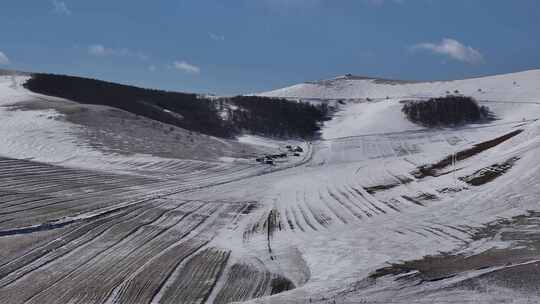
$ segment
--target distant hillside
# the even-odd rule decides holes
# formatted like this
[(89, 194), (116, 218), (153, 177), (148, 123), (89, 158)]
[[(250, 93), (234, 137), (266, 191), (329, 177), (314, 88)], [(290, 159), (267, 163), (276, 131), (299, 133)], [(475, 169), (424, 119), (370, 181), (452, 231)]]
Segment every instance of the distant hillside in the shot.
[(62, 75), (36, 73), (26, 82), (25, 87), (33, 92), (67, 99), (84, 104), (93, 104), (110, 106), (189, 130), (223, 138), (231, 138), (244, 133), (250, 133), (266, 136), (286, 138), (316, 138), (320, 129), (320, 123), (329, 118), (329, 110), (325, 104), (317, 106), (306, 103), (288, 101), (283, 99), (264, 97), (236, 96), (237, 97), (212, 99), (195, 94), (148, 89), (85, 78)]
[(0, 76), (29, 76), (32, 74), (30, 73), (20, 71), (4, 69), (0, 69)]
[(450, 93), (457, 93), (473, 97), (478, 100), (537, 102), (540, 98), (540, 69), (515, 73), (459, 80), (418, 82), (404, 81), (346, 75), (327, 80), (303, 83), (259, 94), (261, 96), (285, 98), (304, 99), (339, 100), (348, 99), (366, 99), (377, 100), (405, 98), (411, 99), (420, 97), (427, 98), (446, 96)]

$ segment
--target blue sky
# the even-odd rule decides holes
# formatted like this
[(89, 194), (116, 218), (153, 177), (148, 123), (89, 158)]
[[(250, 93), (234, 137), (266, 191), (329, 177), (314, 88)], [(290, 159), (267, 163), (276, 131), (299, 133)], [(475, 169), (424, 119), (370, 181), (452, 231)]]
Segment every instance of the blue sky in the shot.
[(310, 80), (324, 79), (348, 73), (369, 76), (414, 80), (451, 79), (540, 68), (540, 2), (535, 0), (243, 0), (145, 1), (141, 0), (2, 0), (0, 6), (0, 68), (72, 74), (137, 85), (171, 90), (223, 94), (234, 94), (264, 91)]

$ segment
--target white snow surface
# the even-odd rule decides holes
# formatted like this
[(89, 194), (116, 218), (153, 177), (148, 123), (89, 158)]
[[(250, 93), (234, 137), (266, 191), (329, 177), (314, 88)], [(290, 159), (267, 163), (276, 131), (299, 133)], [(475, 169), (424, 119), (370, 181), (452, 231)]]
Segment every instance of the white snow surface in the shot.
[(34, 160), (54, 163), (64, 161), (79, 155), (89, 158), (99, 156), (98, 152), (87, 150), (77, 144), (75, 137), (71, 135), (75, 126), (58, 120), (59, 114), (53, 110), (27, 111), (15, 110), (11, 108), (18, 102), (28, 100), (32, 94), (21, 86), (26, 81), (28, 77), (12, 76), (0, 76), (0, 119), (1, 123), (0, 134), (0, 155), (9, 157)]
[[(318, 84), (302, 84), (262, 94), (268, 96), (305, 99), (347, 99), (335, 116), (322, 127), (323, 140), (301, 144), (306, 151), (301, 161), (275, 170), (206, 188), (182, 193), (182, 198), (204, 201), (255, 201), (259, 207), (219, 233), (210, 245), (231, 250), (231, 260), (260, 265), (293, 281), (297, 287), (290, 291), (251, 301), (255, 303), (307, 303), (310, 298), (319, 303), (328, 303), (322, 298), (339, 295), (337, 303), (493, 303), (500, 300), (505, 303), (519, 303), (538, 298), (517, 291), (485, 286), (485, 292), (443, 289), (451, 284), (498, 269), (490, 268), (463, 273), (451, 279), (400, 289), (393, 278), (384, 278), (364, 289), (356, 288), (372, 272), (391, 263), (416, 259), (444, 252), (479, 253), (491, 248), (510, 248), (515, 244), (495, 238), (472, 242), (470, 232), (462, 227), (477, 228), (496, 220), (524, 214), (529, 210), (539, 210), (540, 184), (540, 70), (457, 81), (398, 84), (387, 84), (344, 77)], [(24, 78), (0, 77), (0, 157), (29, 158), (45, 162), (101, 168), (152, 156), (126, 157), (102, 154), (90, 148), (70, 134), (77, 126), (54, 119), (57, 114), (51, 111), (10, 111), (5, 106), (27, 99), (32, 94), (21, 87)], [(452, 129), (425, 129), (409, 122), (401, 114), (401, 100), (439, 96), (455, 91), (475, 97), (494, 112), (499, 119), (491, 123)], [(417, 179), (410, 174), (418, 166), (435, 162), (455, 152), (511, 132), (518, 129), (524, 130), (521, 134), (491, 149), (459, 162), (444, 175)], [(457, 179), (513, 157), (519, 158), (514, 167), (490, 183), (477, 187), (471, 187)], [(279, 214), (282, 226), (270, 239), (264, 232), (245, 237), (245, 232), (258, 225), (262, 227), (272, 209)], [(246, 135), (239, 138), (242, 143), (279, 149), (290, 142)], [(377, 193), (368, 193), (367, 188), (394, 183), (396, 187)], [(436, 199), (415, 203), (405, 197), (417, 197), (427, 194), (434, 195)], [(197, 186), (196, 173), (185, 178)], [(222, 159), (231, 164), (238, 163), (233, 159)]]
[(238, 141), (242, 143), (253, 145), (266, 147), (275, 149), (280, 147), (281, 142), (262, 137), (253, 135), (246, 134), (237, 138)]
[(40, 162), (51, 163), (69, 167), (104, 170), (114, 172), (131, 172), (135, 168), (143, 165), (150, 166), (154, 163), (158, 168), (163, 163), (173, 163), (179, 161), (143, 154), (136, 154), (127, 156), (113, 153), (104, 153), (83, 140), (75, 134), (83, 127), (60, 119), (63, 115), (53, 110), (17, 110), (17, 103), (32, 100), (36, 98), (47, 99), (57, 99), (57, 98), (34, 93), (24, 88), (23, 84), (30, 78), (26, 76), (0, 76), (0, 156), (21, 159), (28, 159)]
[(523, 72), (492, 76), (459, 80), (410, 83), (390, 82), (383, 80), (365, 79), (343, 76), (328, 80), (318, 82), (301, 84), (258, 94), (264, 96), (289, 98), (312, 99), (360, 99), (411, 98), (434, 97), (446, 95), (447, 91), (453, 93), (457, 90), (462, 94), (484, 100), (509, 101), (537, 101), (540, 96), (540, 88), (538, 84), (540, 80), (540, 70), (531, 70)]
[[(333, 292), (350, 295), (337, 297), (337, 303), (415, 303), (422, 294), (422, 303), (452, 303), (456, 302), (495, 303), (494, 298), (506, 303), (518, 303), (537, 298), (510, 290), (503, 292), (487, 285), (485, 293), (461, 291), (447, 292), (442, 290), (452, 282), (444, 281), (402, 291), (392, 283), (385, 287), (384, 280), (368, 290), (351, 292), (350, 288), (377, 269), (396, 262), (417, 259), (430, 255), (458, 250), (470, 236), (454, 227), (479, 227), (489, 222), (522, 214), (538, 208), (539, 185), (540, 143), (540, 69), (526, 72), (457, 81), (416, 83), (379, 83), (374, 80), (360, 80), (343, 77), (321, 83), (308, 83), (264, 93), (259, 95), (321, 102), (339, 99), (345, 101), (334, 118), (323, 126), (323, 139), (315, 144), (312, 160), (303, 166), (252, 181), (242, 189), (230, 187), (221, 195), (241, 196), (264, 202), (265, 210), (260, 213), (261, 219), (269, 209), (279, 210), (280, 214), (297, 225), (294, 229), (287, 227), (270, 241), (276, 256), (293, 248), (299, 248), (312, 274), (306, 284), (290, 292), (252, 302), (261, 303), (306, 303), (308, 298), (318, 299), (322, 303), (333, 303), (322, 300)], [(406, 120), (401, 111), (401, 100), (442, 96), (458, 90), (460, 94), (474, 97), (497, 114), (497, 120), (489, 124), (473, 125), (457, 129), (425, 129)], [(507, 142), (456, 164), (457, 173), (416, 180), (409, 174), (418, 166), (435, 162), (455, 152), (520, 128), (526, 131)], [(519, 156), (519, 161), (510, 172), (485, 185), (473, 188), (456, 179), (502, 161)], [(471, 255), (492, 248), (510, 248), (514, 244), (496, 239), (484, 239), (460, 251)], [(394, 183), (403, 176), (413, 181), (374, 195), (366, 192), (365, 187)], [(419, 207), (402, 197), (428, 193), (438, 198)], [(250, 248), (264, 248), (266, 240), (253, 238)], [(455, 282), (486, 273), (480, 271), (456, 277)], [(467, 189), (454, 193), (441, 193), (446, 188)]]
[(371, 79), (362, 79), (350, 76), (343, 76), (328, 80), (310, 83), (304, 83), (285, 88), (258, 94), (264, 96), (277, 97), (319, 102), (341, 100), (345, 103), (336, 114), (336, 118), (326, 123), (323, 133), (323, 138), (327, 139), (376, 133), (399, 132), (409, 130), (420, 130), (420, 127), (406, 120), (401, 111), (400, 101), (438, 97), (456, 93), (473, 97), (499, 115), (499, 123), (522, 120), (535, 119), (535, 110), (540, 100), (540, 70), (531, 70), (524, 72), (462, 80), (412, 83)]

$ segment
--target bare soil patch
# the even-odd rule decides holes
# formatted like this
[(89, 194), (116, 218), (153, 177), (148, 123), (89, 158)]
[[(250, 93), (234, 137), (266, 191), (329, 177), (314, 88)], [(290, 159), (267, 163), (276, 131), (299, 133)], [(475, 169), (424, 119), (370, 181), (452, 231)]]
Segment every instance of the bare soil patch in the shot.
[[(491, 140), (490, 140), (476, 144), (472, 147), (458, 152), (455, 155), (455, 161), (461, 161), (467, 159), (478, 154), (494, 147), (518, 135), (524, 131), (520, 129), (506, 134)], [(439, 171), (451, 165), (452, 164), (454, 155), (449, 155), (437, 163), (421, 166), (416, 170), (411, 173), (417, 178), (423, 178), (429, 176), (440, 176)]]

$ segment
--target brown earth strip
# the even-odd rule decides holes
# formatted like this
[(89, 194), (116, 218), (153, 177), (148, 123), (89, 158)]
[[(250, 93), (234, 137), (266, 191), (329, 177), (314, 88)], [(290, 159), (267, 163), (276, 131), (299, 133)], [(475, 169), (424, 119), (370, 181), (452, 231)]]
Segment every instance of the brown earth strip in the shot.
[[(460, 151), (455, 154), (455, 160), (460, 161), (464, 160), (494, 147), (514, 137), (523, 132), (523, 128), (519, 130), (516, 130), (491, 140), (486, 141), (475, 145), (471, 148)], [(419, 168), (411, 173), (411, 174), (417, 178), (423, 178), (429, 176), (435, 177), (440, 175), (437, 172), (451, 165), (454, 155), (448, 155), (447, 157), (440, 161), (436, 163), (419, 167)]]

